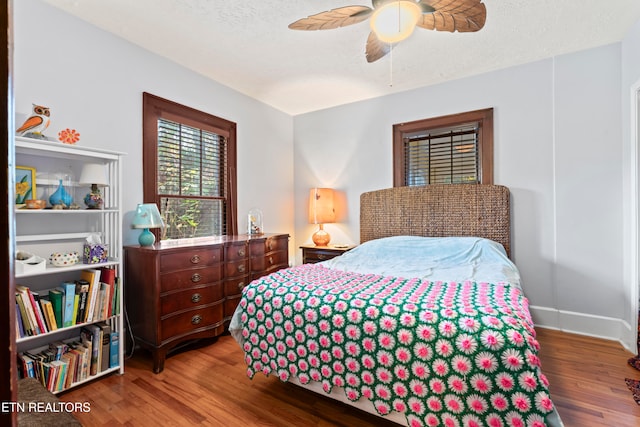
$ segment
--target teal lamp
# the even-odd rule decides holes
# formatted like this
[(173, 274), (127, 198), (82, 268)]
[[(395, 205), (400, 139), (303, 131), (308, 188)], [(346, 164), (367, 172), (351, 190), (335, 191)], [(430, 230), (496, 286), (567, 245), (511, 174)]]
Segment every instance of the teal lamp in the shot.
[(134, 218), (133, 217), (132, 227), (138, 229), (143, 229), (143, 230), (138, 239), (140, 246), (150, 246), (154, 244), (155, 240), (155, 235), (148, 230), (151, 228), (160, 228), (165, 226), (156, 204), (154, 203), (146, 203), (144, 204), (138, 204)]

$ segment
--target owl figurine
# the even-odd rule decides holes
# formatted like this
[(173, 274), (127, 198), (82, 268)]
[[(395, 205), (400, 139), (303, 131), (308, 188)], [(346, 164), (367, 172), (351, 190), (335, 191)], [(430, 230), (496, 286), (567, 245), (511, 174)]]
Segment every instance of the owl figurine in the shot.
[(45, 138), (42, 132), (50, 125), (50, 111), (48, 107), (33, 104), (33, 113), (16, 131), (17, 135), (22, 136), (30, 135), (39, 138)]

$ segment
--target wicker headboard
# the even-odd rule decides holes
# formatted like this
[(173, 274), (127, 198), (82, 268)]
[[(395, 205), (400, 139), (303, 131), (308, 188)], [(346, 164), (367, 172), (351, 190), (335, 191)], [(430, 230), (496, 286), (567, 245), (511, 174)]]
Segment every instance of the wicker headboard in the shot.
[(496, 185), (458, 184), (437, 184), (420, 187), (398, 187), (363, 193), (360, 198), (360, 243), (379, 238), (402, 235), (441, 237), (452, 236), (476, 236), (490, 239), (502, 244), (510, 257), (510, 199), (508, 187)]

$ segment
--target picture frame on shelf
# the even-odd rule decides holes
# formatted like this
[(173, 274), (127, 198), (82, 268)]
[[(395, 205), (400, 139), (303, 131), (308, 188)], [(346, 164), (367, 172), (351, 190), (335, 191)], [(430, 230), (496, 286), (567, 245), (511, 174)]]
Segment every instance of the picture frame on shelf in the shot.
[(25, 166), (15, 166), (15, 203), (17, 207), (25, 206), (26, 200), (37, 198), (36, 187), (36, 168)]

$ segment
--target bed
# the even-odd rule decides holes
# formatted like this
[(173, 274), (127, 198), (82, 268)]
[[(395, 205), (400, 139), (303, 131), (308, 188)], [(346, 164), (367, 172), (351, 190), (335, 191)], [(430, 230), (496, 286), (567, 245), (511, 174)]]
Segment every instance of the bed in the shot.
[(272, 375), (403, 425), (416, 426), (445, 425), (458, 426), (559, 426), (563, 425), (549, 395), (547, 379), (541, 371), (535, 332), (516, 266), (510, 260), (510, 196), (506, 186), (459, 184), (392, 188), (361, 194), (360, 245), (339, 257), (317, 264), (306, 264), (285, 269), (256, 280), (246, 287), (229, 329), (244, 351), (248, 376)]

